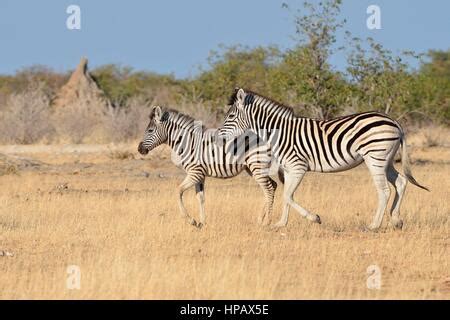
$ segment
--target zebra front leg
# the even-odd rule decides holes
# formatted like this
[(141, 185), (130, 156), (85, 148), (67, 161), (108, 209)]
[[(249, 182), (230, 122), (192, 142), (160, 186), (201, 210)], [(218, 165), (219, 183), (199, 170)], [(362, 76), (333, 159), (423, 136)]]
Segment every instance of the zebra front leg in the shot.
[(192, 180), (190, 176), (187, 176), (180, 185), (178, 189), (179, 196), (178, 201), (181, 214), (184, 219), (187, 219), (188, 223), (194, 226), (197, 226), (197, 222), (190, 216), (189, 215), (183, 203), (183, 196), (184, 192), (196, 184), (196, 182)]
[(206, 217), (204, 209), (204, 204), (205, 200), (204, 193), (204, 182), (200, 182), (195, 185), (197, 199), (198, 199), (200, 211), (200, 223), (197, 224), (198, 229), (199, 228), (203, 227), (206, 223)]
[(319, 216), (311, 213), (306, 210), (299, 205), (294, 201), (293, 196), (295, 191), (298, 187), (305, 173), (303, 170), (302, 172), (290, 173), (289, 174), (285, 173), (285, 182), (283, 195), (283, 199), (284, 203), (282, 216), (278, 223), (274, 224), (274, 228), (278, 228), (286, 226), (288, 221), (289, 210), (289, 206), (291, 206), (303, 217), (309, 220), (320, 224), (321, 220)]

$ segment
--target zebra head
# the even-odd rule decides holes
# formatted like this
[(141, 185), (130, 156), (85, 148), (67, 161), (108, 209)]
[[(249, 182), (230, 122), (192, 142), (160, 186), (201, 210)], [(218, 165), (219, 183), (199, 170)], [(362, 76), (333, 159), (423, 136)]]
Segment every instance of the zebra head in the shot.
[(231, 98), (229, 103), (230, 107), (227, 113), (224, 121), (222, 126), (218, 130), (218, 134), (219, 138), (223, 138), (227, 139), (241, 135), (251, 128), (248, 119), (248, 114), (246, 110), (247, 105), (251, 104), (251, 101), (247, 101), (247, 93), (241, 88), (236, 88), (235, 92)]
[(159, 106), (154, 106), (150, 114), (150, 120), (145, 132), (143, 140), (139, 144), (138, 148), (138, 152), (144, 155), (156, 147), (166, 142), (168, 137), (167, 132), (166, 124), (169, 114), (168, 110), (165, 110)]

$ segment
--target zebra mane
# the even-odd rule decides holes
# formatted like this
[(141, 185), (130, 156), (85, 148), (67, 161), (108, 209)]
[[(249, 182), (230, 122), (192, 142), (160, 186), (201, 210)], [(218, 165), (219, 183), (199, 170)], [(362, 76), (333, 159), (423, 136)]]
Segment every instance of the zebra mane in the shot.
[[(255, 92), (254, 91), (243, 88), (242, 88), (246, 94), (246, 104), (250, 104), (254, 102), (256, 97), (260, 100), (257, 104), (261, 105), (261, 99), (263, 103), (264, 102), (269, 102), (271, 106), (272, 105), (276, 106), (277, 109), (282, 110), (288, 111), (289, 116), (290, 115), (295, 116), (293, 108), (277, 101), (273, 99)], [(228, 104), (232, 105), (236, 102), (237, 96), (237, 94), (240, 88), (235, 88), (235, 89), (232, 95), (230, 96)], [(267, 105), (269, 104), (264, 104)]]
[[(191, 116), (172, 108), (161, 107), (163, 115), (167, 113), (167, 117), (168, 121), (181, 125), (182, 128), (188, 128), (193, 126), (196, 119)], [(154, 119), (155, 115), (155, 110), (153, 109), (150, 114), (149, 116), (151, 121)], [(203, 130), (205, 130), (205, 126), (203, 124), (202, 126)]]

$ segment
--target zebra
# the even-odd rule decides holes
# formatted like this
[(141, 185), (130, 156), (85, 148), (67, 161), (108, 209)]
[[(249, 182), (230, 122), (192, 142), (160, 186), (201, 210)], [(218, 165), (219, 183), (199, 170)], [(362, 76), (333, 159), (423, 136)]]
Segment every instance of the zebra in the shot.
[[(219, 143), (215, 129), (207, 129), (193, 118), (176, 110), (155, 106), (151, 110), (149, 123), (145, 131), (143, 140), (139, 143), (138, 150), (143, 156), (161, 144), (168, 144), (172, 150), (172, 160), (175, 165), (183, 168), (187, 175), (178, 188), (178, 201), (181, 214), (190, 224), (199, 228), (205, 225), (206, 219), (204, 208), (205, 177), (228, 178), (236, 176), (244, 170), (251, 175), (262, 189), (264, 196), (264, 209), (258, 220), (261, 225), (269, 224), (273, 205), (275, 191), (278, 184), (269, 176), (270, 162), (272, 158), (268, 146), (257, 144), (257, 135), (252, 135), (253, 142), (248, 140), (243, 144), (244, 150), (240, 147), (238, 153), (238, 140), (227, 142)], [(200, 209), (200, 222), (189, 216), (183, 204), (183, 193), (194, 185)], [(282, 172), (278, 172), (279, 179), (282, 183), (284, 179)]]
[[(429, 192), (429, 189), (419, 184), (412, 176), (404, 132), (398, 122), (377, 111), (353, 114), (329, 120), (321, 120), (295, 116), (292, 108), (252, 91), (236, 88), (229, 102), (230, 107), (223, 123), (219, 130), (219, 137), (227, 139), (232, 136), (239, 135), (248, 130), (260, 136), (271, 147), (273, 155), (284, 172), (285, 178), (283, 196), (283, 210), (281, 218), (273, 227), (279, 228), (287, 225), (290, 205), (302, 216), (320, 225), (321, 221), (319, 216), (308, 211), (296, 203), (292, 198), (306, 171), (323, 172), (336, 172), (348, 170), (365, 162), (372, 176), (378, 195), (378, 208), (368, 229), (373, 231), (380, 228), (390, 195), (390, 189), (388, 183), (392, 184), (396, 192), (395, 197), (390, 213), (392, 227), (402, 230), (403, 222), (400, 218), (400, 205), (404, 194), (407, 181)], [(402, 147), (402, 164), (404, 176), (397, 172), (393, 165), (395, 153)]]

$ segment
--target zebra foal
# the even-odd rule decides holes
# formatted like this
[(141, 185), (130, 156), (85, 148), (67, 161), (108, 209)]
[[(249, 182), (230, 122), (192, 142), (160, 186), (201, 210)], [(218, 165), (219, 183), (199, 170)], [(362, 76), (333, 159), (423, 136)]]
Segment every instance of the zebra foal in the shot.
[[(250, 136), (250, 140), (242, 141), (235, 139), (228, 142), (218, 143), (216, 129), (207, 129), (191, 117), (175, 110), (154, 106), (151, 112), (149, 123), (145, 131), (143, 140), (139, 143), (138, 150), (143, 156), (161, 144), (168, 144), (172, 150), (172, 160), (175, 165), (183, 168), (187, 175), (178, 188), (178, 198), (181, 215), (191, 224), (200, 228), (205, 225), (206, 219), (204, 208), (205, 177), (228, 178), (236, 176), (245, 170), (252, 176), (262, 189), (264, 196), (264, 209), (258, 220), (260, 224), (269, 223), (273, 205), (274, 195), (277, 185), (275, 181), (268, 176), (272, 158), (268, 146), (257, 144), (258, 137), (254, 135)], [(200, 222), (189, 216), (183, 204), (183, 193), (194, 185), (200, 209)], [(283, 174), (279, 172), (279, 178), (283, 183)]]
[[(413, 177), (411, 173), (404, 132), (398, 123), (384, 114), (377, 112), (360, 113), (329, 120), (319, 120), (295, 116), (292, 108), (288, 107), (256, 93), (237, 88), (230, 101), (231, 106), (222, 125), (219, 129), (219, 137), (228, 138), (232, 136), (239, 135), (248, 130), (261, 137), (270, 146), (274, 157), (284, 171), (285, 181), (283, 196), (283, 212), (280, 220), (274, 227), (283, 227), (288, 223), (289, 206), (293, 207), (301, 216), (320, 224), (320, 217), (307, 211), (293, 200), (293, 195), (307, 171), (324, 172), (335, 172), (347, 170), (365, 162), (372, 176), (378, 195), (378, 207), (369, 229), (374, 230), (380, 228), (390, 195), (390, 189), (388, 183), (392, 184), (396, 192), (391, 211), (391, 222), (394, 227), (401, 229), (404, 223), (400, 218), (400, 205), (404, 194), (407, 181), (421, 188), (430, 191), (425, 187), (421, 186)], [(398, 173), (393, 165), (394, 157), (400, 146), (402, 147), (402, 165), (405, 177)]]

